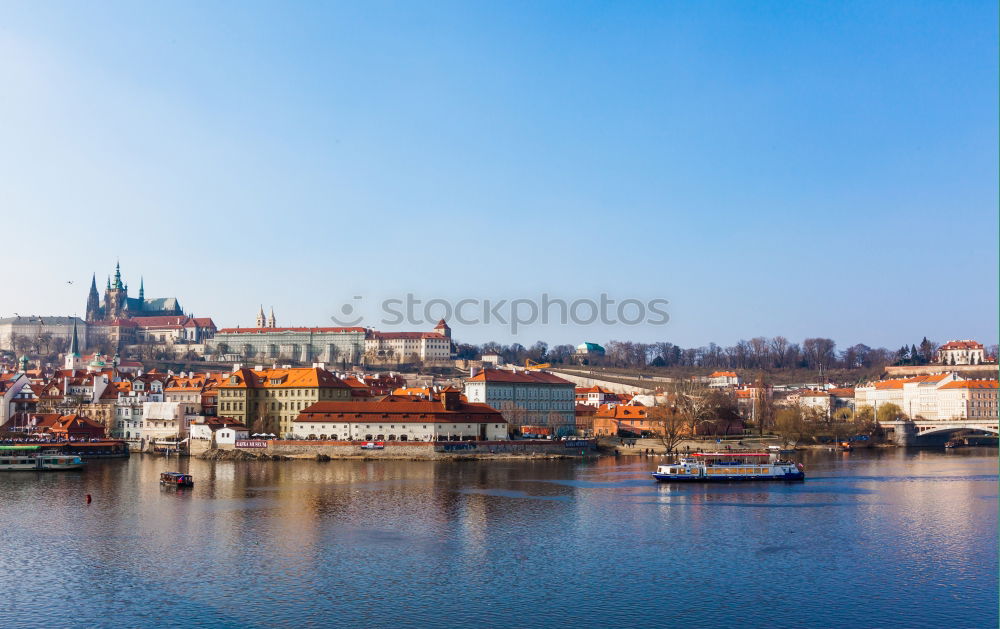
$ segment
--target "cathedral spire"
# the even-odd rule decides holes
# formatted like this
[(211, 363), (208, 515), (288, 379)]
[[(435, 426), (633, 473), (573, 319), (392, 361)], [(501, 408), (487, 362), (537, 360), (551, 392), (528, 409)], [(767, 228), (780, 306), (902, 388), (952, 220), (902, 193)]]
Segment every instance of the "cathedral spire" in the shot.
[(116, 261), (116, 269), (114, 277), (114, 289), (120, 290), (123, 288), (121, 278), (120, 267), (120, 263)]
[(144, 279), (141, 275), (140, 280), (140, 286), (138, 296), (138, 298), (141, 302), (144, 298)]
[(96, 274), (92, 274), (92, 283), (88, 295), (86, 311), (86, 319), (89, 321), (95, 321), (99, 319), (99, 297), (96, 286)]
[(272, 306), (270, 310), (270, 315), (268, 321), (268, 326), (269, 328), (273, 328), (277, 327), (276, 325), (276, 321), (274, 311)]
[(261, 304), (256, 320), (256, 328), (264, 328), (266, 323), (265, 318), (264, 310)]

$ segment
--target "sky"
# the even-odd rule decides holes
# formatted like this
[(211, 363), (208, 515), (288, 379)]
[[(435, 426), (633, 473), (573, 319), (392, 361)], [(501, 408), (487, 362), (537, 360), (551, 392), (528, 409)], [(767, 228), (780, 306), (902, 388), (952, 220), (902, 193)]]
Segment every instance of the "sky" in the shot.
[[(133, 295), (142, 276), (148, 297), (177, 296), (187, 312), (213, 318), (218, 326), (252, 326), (258, 307), (274, 308), (279, 325), (335, 325), (331, 317), (387, 330), (430, 329), (445, 306), (469, 298), (453, 336), (467, 342), (669, 341), (685, 346), (732, 343), (752, 336), (829, 337), (841, 345), (885, 346), (969, 338), (995, 344), (998, 326), (998, 18), (996, 2), (435, 2), (305, 2), (37, 3), (0, 1), (0, 235), (8, 268), (0, 293), (0, 314), (83, 314), (91, 275), (102, 285), (118, 260)], [(643, 317), (634, 302), (622, 313), (589, 323), (587, 302), (603, 295), (615, 302), (665, 300), (667, 316)], [(541, 295), (581, 305), (574, 321), (529, 322)], [(433, 306), (396, 326), (383, 303), (409, 295)], [(502, 305), (484, 324), (483, 299)], [(509, 301), (520, 300), (515, 331)]]

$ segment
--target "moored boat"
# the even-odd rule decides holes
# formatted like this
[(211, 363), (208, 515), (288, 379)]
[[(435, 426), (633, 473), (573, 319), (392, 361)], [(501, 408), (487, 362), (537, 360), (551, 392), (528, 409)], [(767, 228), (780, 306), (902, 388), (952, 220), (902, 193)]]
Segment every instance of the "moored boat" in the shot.
[(776, 453), (749, 451), (742, 452), (700, 452), (685, 456), (675, 463), (660, 465), (652, 475), (658, 482), (714, 482), (771, 480), (800, 481), (805, 479), (804, 469), (802, 465), (789, 460), (780, 459)]
[(163, 472), (160, 476), (160, 481), (161, 485), (177, 487), (193, 487), (193, 478), (191, 475), (177, 472)]
[(36, 446), (5, 446), (0, 449), (0, 471), (57, 471), (81, 469), (84, 465), (83, 460), (78, 456), (70, 454), (64, 454), (53, 452), (43, 452)]

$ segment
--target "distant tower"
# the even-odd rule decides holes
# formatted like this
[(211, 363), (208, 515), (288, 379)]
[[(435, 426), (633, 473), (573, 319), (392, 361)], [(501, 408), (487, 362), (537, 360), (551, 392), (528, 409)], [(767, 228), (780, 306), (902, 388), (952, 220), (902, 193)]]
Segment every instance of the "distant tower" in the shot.
[(256, 328), (265, 328), (265, 316), (262, 304), (256, 317)]
[(268, 327), (271, 328), (275, 328), (276, 326), (276, 321), (274, 312), (273, 307), (271, 307), (269, 319), (268, 317)]
[(29, 364), (29, 360), (27, 355), (22, 355), (19, 361), (20, 367), (19, 373), (26, 373), (28, 369)]
[(92, 282), (88, 296), (86, 311), (86, 320), (89, 322), (100, 320), (100, 308), (99, 297), (96, 286), (96, 273), (92, 277)]
[(434, 329), (434, 333), (439, 333), (447, 338), (451, 339), (451, 330), (443, 318), (437, 324)]
[(73, 330), (70, 347), (65, 357), (64, 367), (68, 370), (76, 370), (81, 368), (82, 364), (76, 319), (74, 317)]
[(139, 301), (142, 302), (144, 299), (144, 280), (142, 276), (140, 278), (140, 287), (139, 291), (138, 296)]

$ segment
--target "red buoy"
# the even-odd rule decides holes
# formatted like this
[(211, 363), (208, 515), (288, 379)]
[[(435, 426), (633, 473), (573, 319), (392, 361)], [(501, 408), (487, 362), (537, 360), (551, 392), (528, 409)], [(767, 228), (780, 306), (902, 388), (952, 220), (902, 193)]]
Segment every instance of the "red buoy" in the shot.
[(86, 494), (86, 502), (87, 504), (91, 504), (92, 500), (92, 498), (91, 494)]

